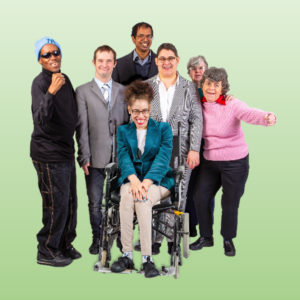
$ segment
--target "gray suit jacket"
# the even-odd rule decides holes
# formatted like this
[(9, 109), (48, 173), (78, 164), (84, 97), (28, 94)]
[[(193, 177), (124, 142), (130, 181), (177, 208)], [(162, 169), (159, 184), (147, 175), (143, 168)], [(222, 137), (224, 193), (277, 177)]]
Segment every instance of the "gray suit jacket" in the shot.
[(96, 168), (104, 168), (110, 161), (112, 149), (111, 148), (111, 144), (113, 132), (113, 121), (116, 120), (116, 127), (128, 123), (129, 119), (129, 116), (123, 93), (125, 88), (124, 86), (113, 81), (112, 85), (111, 106), (110, 112), (102, 93), (94, 79), (92, 81), (80, 86), (76, 90), (76, 100), (78, 108), (78, 121), (76, 129), (76, 138), (78, 145), (78, 155), (77, 159), (80, 167), (84, 166), (86, 163), (90, 163), (90, 166)]
[[(189, 151), (192, 150), (200, 152), (203, 124), (202, 111), (202, 107), (200, 102), (198, 90), (195, 84), (185, 79), (179, 75), (179, 82), (175, 90), (174, 96), (169, 115), (168, 123), (170, 124), (173, 132), (173, 136), (178, 136), (178, 122), (181, 121), (182, 135), (182, 155), (187, 156)], [(157, 82), (157, 75), (147, 80), (151, 85), (154, 91), (154, 98), (151, 104), (151, 110), (150, 117), (158, 122), (162, 122), (162, 117), (159, 92), (159, 88)]]

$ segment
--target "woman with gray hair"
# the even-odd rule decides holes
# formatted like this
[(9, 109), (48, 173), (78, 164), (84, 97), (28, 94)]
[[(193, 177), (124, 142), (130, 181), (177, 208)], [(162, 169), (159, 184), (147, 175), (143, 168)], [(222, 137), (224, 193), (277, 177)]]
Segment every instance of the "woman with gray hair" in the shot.
[[(197, 176), (199, 171), (199, 165), (193, 169), (190, 180), (187, 195), (186, 212), (190, 213), (190, 237), (197, 237), (197, 232), (196, 227), (198, 223), (195, 206), (193, 198), (193, 194)], [(204, 56), (199, 55), (189, 59), (187, 67), (188, 74), (192, 80), (197, 86), (200, 98), (203, 98), (203, 93), (200, 84), (204, 71), (208, 68), (208, 64)], [(213, 218), (215, 199), (212, 197), (211, 204), (212, 218)], [(230, 101), (234, 99), (234, 96), (230, 95), (226, 95), (225, 100)], [(203, 145), (204, 143), (202, 139), (200, 154), (200, 162), (203, 154)]]
[(276, 122), (276, 117), (273, 113), (260, 110), (255, 108), (251, 108), (245, 103), (237, 99), (230, 101), (226, 101), (224, 96), (229, 90), (228, 76), (225, 69), (212, 67), (204, 72), (200, 84), (204, 95), (201, 99), (204, 123), (203, 128), (204, 150), (194, 191), (194, 198), (198, 220), (200, 225), (200, 237), (197, 241), (190, 245), (190, 250), (199, 250), (205, 247), (209, 247), (213, 246), (213, 240), (212, 217), (210, 205), (212, 199), (222, 186), (222, 213), (221, 234), (224, 239), (224, 252), (226, 256), (234, 256), (236, 252), (232, 239), (236, 237), (237, 229), (238, 210), (240, 199), (243, 194), (249, 170), (249, 157), (248, 146), (245, 141), (241, 125), (241, 120), (250, 124), (269, 126), (273, 126)]

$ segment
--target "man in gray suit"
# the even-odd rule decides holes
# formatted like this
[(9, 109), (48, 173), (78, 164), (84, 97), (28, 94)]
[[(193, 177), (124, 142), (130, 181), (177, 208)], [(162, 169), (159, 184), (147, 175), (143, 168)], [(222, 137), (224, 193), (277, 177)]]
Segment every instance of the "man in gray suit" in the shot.
[(89, 249), (91, 254), (97, 254), (99, 250), (100, 226), (102, 219), (101, 208), (105, 175), (104, 169), (111, 159), (112, 149), (113, 121), (116, 120), (116, 128), (121, 125), (129, 122), (129, 116), (123, 94), (125, 88), (122, 84), (117, 83), (112, 80), (112, 73), (117, 63), (116, 58), (116, 53), (111, 47), (104, 45), (96, 49), (94, 53), (93, 65), (95, 66), (95, 76), (92, 81), (80, 86), (76, 90), (76, 98), (78, 109), (78, 122), (76, 130), (76, 137), (78, 145), (78, 162), (84, 171), (89, 202), (89, 211), (93, 237), (93, 242)]

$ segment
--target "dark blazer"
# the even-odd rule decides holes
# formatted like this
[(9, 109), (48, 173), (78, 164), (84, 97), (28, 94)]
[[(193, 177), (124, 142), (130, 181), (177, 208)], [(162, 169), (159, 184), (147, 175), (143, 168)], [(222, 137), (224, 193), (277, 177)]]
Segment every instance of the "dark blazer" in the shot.
[[(142, 77), (136, 74), (135, 64), (133, 60), (133, 55), (134, 51), (131, 52), (131, 53), (121, 58), (117, 59), (117, 64), (113, 71), (112, 78), (114, 81), (126, 86), (130, 84), (132, 82), (138, 79), (142, 79)], [(158, 69), (156, 64), (155, 63), (156, 54), (151, 50), (151, 64), (149, 70), (149, 72), (147, 78), (148, 79), (158, 74)]]
[(119, 166), (121, 174), (117, 184), (120, 185), (130, 181), (126, 178), (130, 175), (135, 174), (141, 181), (145, 179), (151, 179), (154, 184), (163, 186), (170, 190), (174, 189), (174, 174), (172, 170), (169, 166), (172, 150), (172, 142), (173, 136), (171, 128), (169, 124), (164, 122), (159, 123), (150, 118), (149, 118), (144, 152), (140, 159), (137, 158), (138, 143), (137, 138), (136, 126), (134, 122), (119, 127), (117, 134), (118, 150), (117, 148)]

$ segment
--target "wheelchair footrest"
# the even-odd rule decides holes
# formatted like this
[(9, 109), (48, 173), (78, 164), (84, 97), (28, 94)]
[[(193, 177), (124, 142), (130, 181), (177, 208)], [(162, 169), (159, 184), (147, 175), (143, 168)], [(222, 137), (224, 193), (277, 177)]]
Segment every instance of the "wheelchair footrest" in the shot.
[[(101, 262), (97, 262), (94, 266), (94, 271), (104, 273), (113, 273), (110, 269), (111, 268), (108, 268), (101, 266)], [(128, 274), (132, 273), (133, 270), (128, 269), (124, 270), (125, 271), (118, 273), (114, 273), (116, 274)]]

